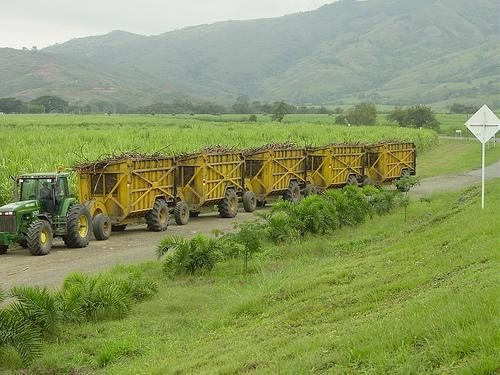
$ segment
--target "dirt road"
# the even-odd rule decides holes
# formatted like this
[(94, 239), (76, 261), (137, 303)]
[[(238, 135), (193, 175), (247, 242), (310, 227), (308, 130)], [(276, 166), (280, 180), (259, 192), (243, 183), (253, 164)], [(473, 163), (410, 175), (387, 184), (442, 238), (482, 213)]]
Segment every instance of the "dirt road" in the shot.
[[(83, 249), (66, 249), (61, 241), (56, 241), (54, 248), (48, 256), (42, 257), (31, 256), (26, 249), (12, 249), (5, 255), (0, 256), (0, 287), (5, 290), (18, 285), (44, 285), (52, 287), (57, 287), (68, 273), (79, 271), (86, 272), (94, 272), (101, 271), (119, 263), (133, 263), (155, 259), (155, 245), (167, 234), (172, 235), (191, 236), (197, 233), (210, 233), (215, 229), (226, 231), (232, 230), (235, 223), (247, 221), (255, 216), (241, 211), (235, 219), (221, 219), (215, 212), (192, 220), (187, 226), (179, 226), (172, 224), (165, 233), (153, 233), (146, 230), (145, 226), (134, 226), (121, 233), (114, 233), (108, 241), (92, 241), (88, 247)], [(481, 170), (454, 175), (434, 177), (422, 180), (420, 185), (412, 190), (411, 195), (418, 197), (424, 196), (436, 192), (458, 190), (467, 186), (480, 182)], [(487, 168), (486, 174), (487, 178), (500, 178), (500, 161)]]

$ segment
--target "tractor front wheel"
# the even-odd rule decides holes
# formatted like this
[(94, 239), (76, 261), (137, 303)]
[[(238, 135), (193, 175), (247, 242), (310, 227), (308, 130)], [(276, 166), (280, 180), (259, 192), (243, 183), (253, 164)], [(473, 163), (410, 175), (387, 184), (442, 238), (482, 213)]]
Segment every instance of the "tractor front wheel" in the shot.
[(37, 220), (32, 222), (28, 228), (27, 237), (27, 244), (30, 251), (32, 255), (39, 256), (47, 255), (50, 251), (52, 247), (53, 237), (52, 227), (48, 221), (44, 220)]
[(94, 236), (97, 240), (101, 241), (109, 239), (112, 230), (111, 221), (109, 217), (105, 214), (99, 212), (94, 218), (92, 222)]
[(67, 215), (67, 234), (63, 238), (65, 245), (70, 248), (82, 248), (87, 246), (90, 242), (92, 221), (91, 215), (88, 209), (85, 206), (77, 204), (69, 208)]
[(0, 244), (0, 255), (2, 255), (6, 253), (7, 253), (8, 247), (8, 245), (6, 245)]

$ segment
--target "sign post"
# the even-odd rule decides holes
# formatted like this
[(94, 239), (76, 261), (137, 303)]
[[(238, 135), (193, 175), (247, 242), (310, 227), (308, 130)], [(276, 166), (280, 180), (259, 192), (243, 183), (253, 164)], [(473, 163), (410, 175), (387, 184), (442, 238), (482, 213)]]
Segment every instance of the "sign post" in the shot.
[(496, 115), (485, 105), (465, 123), (466, 126), (472, 133), (482, 144), (482, 209), (485, 205), (485, 148), (486, 144), (500, 129), (500, 121)]

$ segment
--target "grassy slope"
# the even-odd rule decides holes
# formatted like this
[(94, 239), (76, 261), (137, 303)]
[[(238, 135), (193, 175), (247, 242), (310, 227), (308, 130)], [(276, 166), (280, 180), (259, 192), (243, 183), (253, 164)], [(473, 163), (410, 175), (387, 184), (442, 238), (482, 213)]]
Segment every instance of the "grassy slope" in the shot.
[[(411, 204), (406, 224), (401, 211), (370, 221), (358, 228), (347, 228), (327, 237), (311, 239), (302, 243), (268, 249), (265, 255), (253, 262), (256, 270), (246, 278), (238, 274), (242, 262), (221, 264), (210, 277), (164, 281), (158, 297), (135, 308), (131, 316), (121, 321), (66, 328), (58, 342), (47, 346), (45, 355), (34, 364), (30, 371), (41, 373), (68, 372), (76, 368), (81, 373), (104, 367), (103, 372), (116, 374), (157, 373), (244, 373), (254, 370), (265, 373), (346, 372), (409, 373), (436, 372), (493, 373), (499, 362), (498, 307), (498, 232), (500, 225), (497, 205), (491, 203), (500, 193), (500, 180), (488, 183), (487, 209), (479, 211), (479, 190), (475, 188), (459, 193), (437, 196)], [(154, 277), (160, 277), (158, 265), (151, 263), (142, 266)]]
[[(440, 139), (438, 146), (425, 151), (417, 157), (418, 176), (423, 178), (428, 177), (451, 174), (470, 171), (481, 167), (481, 144), (477, 141), (467, 141), (447, 139)], [(500, 145), (495, 145), (490, 144), (486, 151), (486, 164), (489, 165), (500, 159)]]

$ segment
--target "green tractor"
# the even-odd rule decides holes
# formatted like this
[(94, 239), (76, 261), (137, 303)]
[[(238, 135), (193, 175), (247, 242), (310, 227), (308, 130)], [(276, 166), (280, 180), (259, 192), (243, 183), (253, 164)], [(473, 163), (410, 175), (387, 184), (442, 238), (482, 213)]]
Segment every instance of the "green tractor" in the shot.
[(84, 206), (79, 204), (75, 197), (70, 196), (68, 186), (68, 173), (38, 173), (22, 175), (14, 178), (14, 192), (15, 202), (0, 207), (0, 254), (6, 253), (10, 245), (17, 243), (23, 247), (28, 248), (33, 255), (47, 255), (51, 250), (54, 236), (61, 236), (66, 246), (72, 248), (83, 248), (89, 244), (91, 234), (92, 220), (89, 210)]

